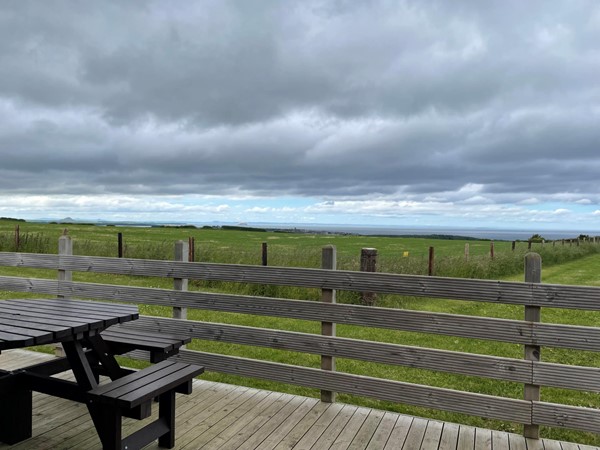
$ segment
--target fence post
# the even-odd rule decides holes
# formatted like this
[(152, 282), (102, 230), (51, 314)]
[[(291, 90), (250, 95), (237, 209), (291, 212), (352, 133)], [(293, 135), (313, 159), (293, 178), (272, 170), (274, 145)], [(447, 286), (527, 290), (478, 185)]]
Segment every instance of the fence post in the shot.
[[(542, 260), (540, 255), (535, 253), (528, 253), (525, 257), (525, 282), (534, 283), (541, 283)], [(524, 359), (529, 361), (538, 362), (541, 360), (541, 350), (540, 346), (534, 345), (524, 345)], [(531, 401), (540, 401), (540, 385), (524, 384), (524, 399)], [(541, 307), (525, 305), (525, 321), (534, 322), (541, 322)], [(535, 424), (524, 424), (524, 436), (527, 438), (539, 439), (539, 425)]]
[(494, 258), (494, 241), (491, 241), (490, 244), (490, 256), (493, 261)]
[(516, 241), (513, 240), (512, 243), (511, 248), (514, 253), (516, 246)]
[(195, 260), (195, 238), (193, 237), (189, 237), (188, 240), (188, 244), (189, 248), (188, 253), (188, 261), (190, 262), (194, 262)]
[[(360, 267), (360, 271), (365, 272), (376, 272), (377, 260), (377, 249), (373, 248), (362, 248), (361, 251)], [(377, 294), (373, 292), (362, 292), (362, 303), (369, 306), (373, 306), (377, 299)]]
[(267, 266), (268, 264), (268, 246), (267, 242), (263, 242), (261, 247), (262, 249), (262, 264), (263, 266)]
[(121, 258), (123, 257), (123, 236), (121, 232), (119, 232), (118, 235), (118, 257)]
[(432, 247), (429, 247), (428, 266), (428, 275), (431, 276), (434, 274), (434, 247), (430, 246)]
[(469, 243), (465, 243), (464, 253), (465, 257), (465, 259), (468, 263), (469, 259), (469, 253), (470, 249), (469, 247)]
[[(189, 243), (184, 241), (180, 240), (175, 243), (175, 261), (184, 262), (189, 260)], [(188, 289), (188, 279), (174, 278), (174, 290), (187, 291)], [(187, 308), (183, 307), (173, 307), (173, 318), (180, 319), (187, 319)]]
[[(336, 247), (332, 245), (328, 245), (322, 248), (322, 269), (336, 270)], [(326, 355), (321, 355), (321, 370), (336, 371), (335, 357)], [(336, 324), (332, 322), (321, 322), (321, 334), (324, 336), (336, 336)], [(336, 291), (332, 289), (322, 289), (321, 300), (324, 303), (336, 303)], [(333, 391), (321, 390), (321, 401), (331, 403), (335, 402), (336, 393)]]
[[(58, 248), (59, 262), (60, 260), (60, 256), (71, 256), (73, 253), (73, 245), (71, 237), (67, 235), (63, 235), (59, 237), (58, 244)], [(72, 272), (66, 270), (58, 269), (57, 279), (58, 281), (58, 292), (57, 298), (67, 298), (66, 296), (60, 293), (62, 291), (61, 282), (68, 282), (72, 281)], [(61, 344), (57, 342), (54, 352), (56, 356), (62, 357), (66, 356), (63, 348)]]
[(14, 238), (15, 244), (15, 251), (18, 252), (19, 252), (20, 246), (20, 227), (21, 226), (17, 225), (15, 227), (15, 234)]

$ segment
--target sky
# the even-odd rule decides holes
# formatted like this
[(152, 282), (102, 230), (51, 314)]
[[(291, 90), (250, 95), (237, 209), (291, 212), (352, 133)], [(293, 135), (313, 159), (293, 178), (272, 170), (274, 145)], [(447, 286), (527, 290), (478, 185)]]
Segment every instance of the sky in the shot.
[(4, 0), (0, 4), (0, 216), (29, 219), (64, 218), (201, 223), (224, 222), (328, 223), (404, 227), (438, 226), (525, 229), (600, 230), (600, 3), (591, 0), (482, 2), (474, 0), (363, 1), (359, 0), (251, 1), (52, 1)]

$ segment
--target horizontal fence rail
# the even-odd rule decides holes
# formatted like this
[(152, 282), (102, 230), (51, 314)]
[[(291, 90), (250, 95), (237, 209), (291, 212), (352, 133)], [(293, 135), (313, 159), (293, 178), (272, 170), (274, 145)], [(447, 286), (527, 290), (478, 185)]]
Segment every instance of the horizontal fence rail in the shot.
[[(58, 279), (0, 276), (0, 290), (71, 298), (86, 298), (171, 307), (175, 310), (195, 309), (305, 320), (330, 324), (341, 324), (509, 343), (527, 348), (549, 347), (600, 352), (600, 328), (594, 327), (544, 323), (533, 319), (519, 320), (322, 302), (306, 300), (187, 290), (187, 279), (314, 288), (330, 293), (339, 290), (439, 299), (462, 300), (540, 308), (545, 307), (600, 311), (600, 288), (541, 284), (536, 282), (509, 282), (317, 269), (79, 256), (72, 256), (63, 236), (63, 254), (55, 255), (0, 252), (0, 266), (60, 271)], [(273, 329), (187, 320), (181, 312), (177, 319), (143, 316), (129, 325), (134, 328), (189, 335), (195, 339), (319, 355), (332, 361), (341, 358), (512, 382), (536, 387), (543, 386), (600, 393), (600, 368), (548, 363), (538, 360), (509, 358), (339, 337)], [(204, 365), (208, 371), (265, 379), (319, 389), (325, 392), (340, 392), (400, 403), (520, 423), (526, 426), (525, 433), (535, 433), (539, 424), (600, 433), (600, 410), (543, 402), (536, 398), (523, 400), (383, 379), (335, 371), (335, 364), (326, 370), (185, 349), (176, 357), (181, 360)], [(71, 281), (70, 272), (79, 272), (168, 278), (175, 280), (174, 289), (155, 288)], [(138, 350), (131, 355), (144, 359), (145, 353)]]
[(197, 263), (119, 258), (14, 253), (0, 252), (0, 266), (6, 266), (117, 274), (124, 275), (235, 282), (240, 283), (262, 284), (392, 294), (407, 296), (475, 301), (505, 304), (600, 311), (600, 287), (574, 286), (452, 278), (351, 271), (230, 264)]

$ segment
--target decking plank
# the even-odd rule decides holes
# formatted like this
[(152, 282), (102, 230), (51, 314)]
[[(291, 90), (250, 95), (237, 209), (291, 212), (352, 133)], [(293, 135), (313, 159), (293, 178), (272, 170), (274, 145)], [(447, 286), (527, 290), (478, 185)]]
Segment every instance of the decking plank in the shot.
[(411, 425), (407, 436), (403, 446), (403, 450), (410, 450), (419, 449), (423, 440), (427, 427), (428, 421), (423, 419), (418, 418), (414, 418)]
[(347, 450), (358, 433), (360, 429), (369, 415), (370, 409), (361, 407), (357, 409), (330, 448), (332, 450)]
[(326, 413), (331, 409), (336, 410), (335, 415), (342, 407), (342, 405), (337, 403), (319, 403), (307, 413), (274, 448), (277, 450), (281, 450), (293, 448), (296, 443), (301, 439), (321, 417), (322, 415)]
[(309, 439), (304, 439), (301, 446), (307, 446), (321, 449), (322, 448), (328, 448), (335, 442), (337, 438), (356, 412), (358, 408), (352, 405), (344, 405), (341, 411), (340, 411), (329, 425), (313, 444)]
[(438, 421), (430, 420), (428, 422), (426, 431), (420, 448), (423, 450), (437, 450), (439, 446), (443, 429), (443, 423)]
[(332, 404), (317, 420), (307, 431), (297, 443), (291, 447), (298, 450), (305, 449), (310, 449), (313, 445), (341, 412), (349, 407), (353, 409), (352, 405)]
[[(546, 450), (562, 450), (562, 447), (559, 441), (549, 440), (544, 439), (542, 440), (543, 444), (543, 449)], [(528, 442), (530, 441), (529, 439)]]
[(244, 442), (244, 446), (255, 449), (269, 436), (281, 426), (281, 424), (288, 420), (289, 417), (305, 402), (304, 398), (296, 396), (289, 396), (291, 397), (290, 401), (273, 416), (260, 427)]
[(256, 450), (271, 450), (283, 440), (293, 428), (295, 428), (302, 419), (314, 408), (320, 404), (317, 399), (306, 398), (300, 406), (286, 419), (284, 423), (279, 426), (258, 446)]
[[(512, 435), (510, 437), (508, 433), (494, 430), (492, 433), (492, 446), (494, 450), (527, 450), (524, 438), (520, 436)], [(513, 438), (516, 436), (518, 439)]]
[(468, 426), (460, 425), (459, 430), (459, 435), (457, 447), (457, 450), (473, 450), (475, 447), (475, 433), (476, 429)]
[(399, 417), (389, 438), (384, 449), (387, 450), (397, 450), (402, 448), (406, 439), (413, 421), (413, 418), (409, 416), (403, 416)]
[(475, 432), (475, 448), (478, 450), (492, 450), (492, 431), (485, 429), (477, 428)]
[(383, 448), (387, 442), (397, 421), (399, 416), (393, 413), (389, 412), (385, 412), (383, 417), (373, 435), (366, 449), (367, 450), (379, 450)]
[(274, 392), (266, 396), (260, 404), (255, 408), (243, 416), (237, 421), (229, 426), (211, 440), (205, 442), (203, 438), (198, 445), (194, 440), (190, 445), (190, 449), (199, 449), (203, 448), (212, 449), (233, 450), (241, 446), (245, 441), (249, 437), (266, 422), (288, 404), (292, 397), (291, 395)]
[(368, 416), (364, 422), (348, 448), (350, 450), (362, 450), (366, 449), (378, 428), (385, 414), (385, 411), (370, 410)]

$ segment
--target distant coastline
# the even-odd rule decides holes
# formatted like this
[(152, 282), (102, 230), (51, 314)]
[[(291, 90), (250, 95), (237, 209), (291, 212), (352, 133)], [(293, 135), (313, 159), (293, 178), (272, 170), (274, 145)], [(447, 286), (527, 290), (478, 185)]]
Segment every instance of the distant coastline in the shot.
[(214, 228), (245, 229), (259, 231), (266, 231), (329, 234), (340, 234), (389, 237), (419, 237), (432, 239), (495, 240), (500, 241), (527, 240), (534, 234), (539, 234), (547, 240), (555, 240), (576, 238), (581, 235), (600, 236), (600, 231), (582, 230), (562, 230), (524, 229), (520, 230), (512, 229), (503, 229), (444, 227), (426, 226), (420, 228), (396, 226), (350, 225), (343, 224), (273, 223), (257, 223), (253, 222), (241, 223), (212, 222), (208, 223), (184, 222), (174, 222), (168, 223), (160, 222), (124, 221), (90, 220), (76, 218), (27, 220), (4, 217), (0, 219), (24, 222), (41, 223), (83, 224), (101, 226), (132, 227), (150, 227), (167, 226), (187, 228)]

